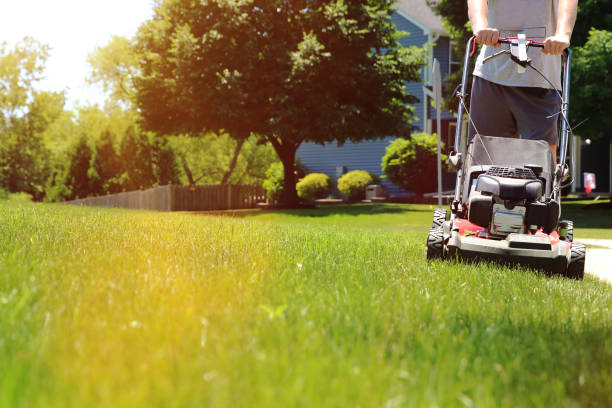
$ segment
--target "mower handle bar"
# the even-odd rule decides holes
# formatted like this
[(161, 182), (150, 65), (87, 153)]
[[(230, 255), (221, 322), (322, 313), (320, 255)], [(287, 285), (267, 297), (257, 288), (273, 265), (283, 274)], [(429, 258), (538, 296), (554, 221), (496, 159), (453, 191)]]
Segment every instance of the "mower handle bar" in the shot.
[[(544, 44), (531, 39), (525, 39), (525, 43), (527, 47), (529, 47), (544, 48)], [(512, 41), (514, 40), (518, 40), (518, 38), (510, 37), (506, 37), (508, 38), (502, 38), (498, 39), (498, 43), (503, 44), (516, 44)]]
[[(462, 157), (464, 153), (461, 149), (462, 145), (462, 128), (464, 109), (467, 93), (467, 88), (468, 74), (471, 58), (474, 54), (476, 49), (476, 39), (473, 35), (467, 43), (459, 94), (458, 95), (460, 99), (457, 115), (457, 124), (455, 134), (454, 154), (450, 156), (451, 162), (459, 167), (458, 175), (455, 192), (453, 207), (461, 201), (461, 187), (463, 168)], [(569, 106), (570, 81), (571, 63), (571, 54), (569, 49), (565, 49), (563, 55), (563, 72), (561, 96), (561, 107), (563, 114), (564, 120), (561, 121), (561, 128), (559, 144), (560, 162), (557, 166), (556, 173), (562, 172), (565, 167), (569, 141), (569, 128), (566, 120)], [(525, 39), (525, 43), (529, 47), (543, 48), (545, 44), (531, 39)], [(518, 38), (508, 37), (501, 37), (498, 42), (504, 44), (514, 44), (518, 42)], [(553, 199), (560, 203), (560, 192), (553, 192)], [(554, 183), (560, 183), (561, 174), (556, 174)], [(463, 146), (467, 149), (467, 138)], [(572, 148), (572, 158), (574, 153)]]

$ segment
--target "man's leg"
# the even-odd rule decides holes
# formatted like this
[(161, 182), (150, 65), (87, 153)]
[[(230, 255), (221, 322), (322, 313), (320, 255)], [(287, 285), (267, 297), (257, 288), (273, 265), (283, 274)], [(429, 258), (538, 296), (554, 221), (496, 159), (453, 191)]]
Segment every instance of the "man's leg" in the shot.
[(522, 138), (534, 140), (543, 140), (549, 143), (550, 148), (553, 155), (553, 160), (556, 165), (556, 159), (559, 140), (558, 133), (558, 123), (561, 107), (559, 96), (554, 90), (540, 88), (520, 87), (508, 88), (508, 93), (507, 102), (516, 120), (518, 130)]
[(482, 135), (504, 137), (518, 137), (518, 132), (517, 125), (510, 108), (505, 102), (505, 87), (491, 82), (474, 75), (470, 99), (470, 118), (468, 136), (470, 142), (477, 132)]

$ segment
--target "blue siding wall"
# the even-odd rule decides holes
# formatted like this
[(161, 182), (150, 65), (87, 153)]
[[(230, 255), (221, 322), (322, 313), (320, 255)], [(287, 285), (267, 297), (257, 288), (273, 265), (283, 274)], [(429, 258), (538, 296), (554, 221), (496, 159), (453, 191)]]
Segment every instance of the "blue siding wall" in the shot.
[[(450, 68), (450, 39), (447, 37), (441, 37), (436, 40), (436, 45), (433, 50), (433, 56), (438, 59), (440, 66), (441, 76), (443, 80), (449, 74)], [(435, 109), (431, 105), (427, 105), (430, 107), (429, 114), (429, 119), (435, 119), (436, 115)], [(454, 118), (453, 114), (449, 112), (444, 111), (441, 117), (443, 119), (449, 119)], [(454, 91), (452, 89), (445, 89), (443, 81), (443, 93), (445, 96)]]
[[(318, 172), (326, 174), (337, 182), (337, 167), (346, 167), (346, 171), (363, 170), (382, 176), (381, 161), (390, 142), (394, 140), (394, 135), (380, 140), (357, 143), (347, 143), (340, 147), (335, 142), (324, 145), (305, 143), (297, 150), (297, 155), (310, 172)], [(392, 21), (396, 24), (399, 30), (409, 32), (410, 35), (401, 39), (401, 44), (407, 47), (415, 45), (422, 46), (428, 41), (428, 36), (423, 30), (397, 13), (392, 16)], [(418, 98), (420, 102), (414, 105), (414, 113), (418, 118), (413, 124), (420, 129), (424, 129), (423, 83), (407, 83), (407, 91)], [(440, 60), (443, 77), (448, 71), (448, 50), (449, 44), (447, 38), (440, 38), (437, 45), (434, 49), (434, 55)], [(383, 185), (387, 187), (389, 195), (405, 194), (405, 191), (383, 179)]]
[[(392, 22), (397, 26), (400, 31), (404, 31), (411, 34), (399, 40), (401, 44), (406, 47), (415, 46), (422, 46), (428, 42), (428, 36), (421, 28), (409, 21), (396, 12), (392, 17)], [(414, 105), (414, 113), (417, 118), (413, 124), (420, 129), (424, 129), (423, 117), (424, 119), (423, 96), (422, 82), (416, 83), (407, 83), (407, 92), (412, 95), (418, 98), (420, 102)], [(427, 68), (424, 66), (423, 70)]]
[[(382, 176), (381, 163), (382, 158), (386, 152), (386, 148), (396, 137), (388, 137), (388, 138), (360, 143), (355, 143), (347, 142), (342, 147), (338, 147), (336, 143), (330, 143), (325, 146), (311, 143), (302, 144), (296, 154), (307, 168), (308, 172), (318, 172), (327, 174), (337, 183), (337, 175), (336, 171), (337, 167), (346, 167), (346, 171), (359, 170), (365, 170), (371, 173)], [(388, 190), (389, 194), (399, 194), (403, 192), (400, 188), (388, 182), (383, 179), (382, 183)]]
[(434, 58), (437, 58), (440, 64), (441, 75), (443, 79), (449, 72), (449, 53), (450, 41), (448, 37), (441, 37), (436, 40), (436, 46), (434, 47), (433, 54)]

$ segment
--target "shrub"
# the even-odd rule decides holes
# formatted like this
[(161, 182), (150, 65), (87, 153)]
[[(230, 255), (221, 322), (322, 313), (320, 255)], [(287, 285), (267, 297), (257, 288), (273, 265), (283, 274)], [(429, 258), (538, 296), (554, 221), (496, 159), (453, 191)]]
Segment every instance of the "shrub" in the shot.
[[(266, 172), (266, 179), (262, 185), (266, 192), (267, 197), (271, 202), (276, 203), (280, 201), (283, 192), (284, 172), (283, 166), (281, 162), (275, 162), (270, 166)], [(304, 177), (306, 172), (304, 165), (298, 160), (295, 161), (295, 175), (298, 180)]]
[(354, 170), (343, 175), (338, 181), (338, 188), (342, 194), (346, 196), (350, 200), (361, 200), (365, 199), (366, 189), (368, 185), (380, 183), (380, 178), (377, 176), (363, 170)]
[(296, 185), (297, 193), (300, 198), (308, 201), (312, 201), (318, 198), (322, 198), (328, 196), (331, 192), (333, 185), (331, 178), (325, 174), (321, 173), (312, 173), (299, 180), (299, 181)]
[[(410, 139), (399, 138), (392, 142), (387, 148), (386, 153), (382, 159), (382, 169), (387, 178), (393, 183), (407, 190), (420, 194), (436, 190), (437, 182), (437, 137), (435, 134), (420, 133), (411, 135)], [(442, 154), (443, 166), (443, 171), (447, 166), (448, 157)]]

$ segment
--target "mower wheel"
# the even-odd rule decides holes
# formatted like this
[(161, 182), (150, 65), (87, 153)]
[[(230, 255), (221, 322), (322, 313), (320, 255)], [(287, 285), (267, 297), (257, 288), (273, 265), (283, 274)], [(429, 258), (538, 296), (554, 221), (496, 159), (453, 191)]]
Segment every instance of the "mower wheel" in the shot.
[(444, 238), (443, 229), (440, 227), (430, 229), (427, 239), (427, 245), (426, 256), (428, 260), (438, 259), (443, 257), (444, 254), (443, 245)]
[(435, 228), (442, 227), (443, 223), (447, 220), (447, 209), (437, 208), (434, 211), (433, 217), (432, 228)]
[(582, 280), (584, 276), (584, 272), (586, 252), (586, 245), (579, 243), (572, 243), (571, 252), (571, 259), (567, 271), (567, 277), (578, 280)]
[(573, 242), (573, 237), (574, 233), (573, 228), (573, 221), (564, 220), (566, 221), (561, 221), (563, 224), (563, 222), (567, 223), (567, 239), (569, 242)]

